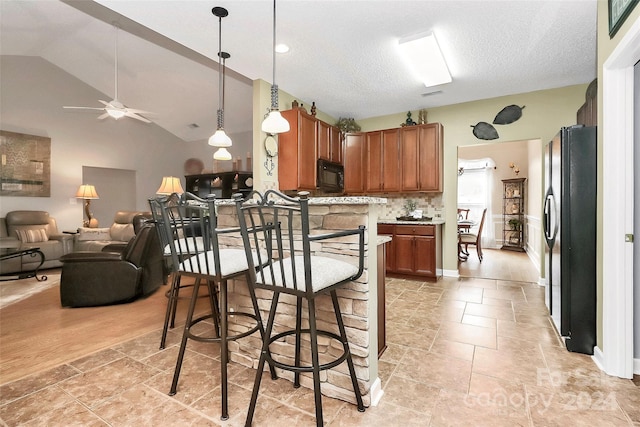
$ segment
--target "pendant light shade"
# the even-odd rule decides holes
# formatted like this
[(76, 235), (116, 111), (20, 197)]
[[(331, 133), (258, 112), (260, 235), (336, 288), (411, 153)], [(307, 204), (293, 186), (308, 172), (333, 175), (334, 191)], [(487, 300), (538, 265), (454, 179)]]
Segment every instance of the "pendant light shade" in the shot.
[(275, 79), (276, 75), (276, 0), (273, 0), (273, 46), (272, 50), (273, 60), (273, 75), (271, 91), (271, 105), (269, 114), (262, 123), (262, 131), (270, 134), (274, 134), (286, 132), (290, 131), (290, 125), (284, 118), (279, 111), (278, 102), (278, 86)]
[[(214, 7), (211, 12), (219, 18), (219, 47), (218, 51), (219, 63), (219, 106), (217, 112), (217, 131), (208, 139), (208, 144), (215, 147), (229, 147), (233, 144), (231, 140), (224, 130), (224, 108), (225, 78), (226, 59), (230, 58), (230, 54), (222, 51), (221, 34), (221, 24), (222, 18), (228, 16), (228, 12), (225, 8), (219, 7)], [(214, 154), (214, 158), (221, 160), (230, 160), (231, 156), (226, 149), (224, 150), (228, 155), (228, 159), (224, 156), (226, 158), (216, 157), (216, 156), (220, 150)]]
[(231, 160), (232, 156), (230, 152), (224, 147), (220, 147), (214, 154), (213, 158), (216, 160)]
[(282, 133), (290, 131), (290, 126), (288, 122), (281, 114), (277, 109), (275, 110), (272, 109), (268, 115), (265, 119), (262, 124), (262, 131), (272, 134)]

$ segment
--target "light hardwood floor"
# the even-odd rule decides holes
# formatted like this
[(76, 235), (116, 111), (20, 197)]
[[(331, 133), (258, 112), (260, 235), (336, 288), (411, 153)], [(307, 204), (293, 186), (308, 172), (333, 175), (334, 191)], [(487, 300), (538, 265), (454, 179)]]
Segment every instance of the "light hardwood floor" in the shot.
[(475, 248), (470, 247), (469, 250), (470, 255), (466, 261), (459, 261), (458, 266), (460, 276), (501, 280), (525, 282), (538, 283), (541, 275), (527, 254), (523, 252), (518, 252), (496, 249), (483, 249), (483, 262), (479, 261)]
[[(166, 308), (165, 286), (147, 298), (138, 300), (133, 303), (100, 307), (76, 308), (61, 308), (58, 284), (28, 298), (0, 309), (0, 385), (8, 382), (64, 363), (154, 331), (163, 325)], [(187, 302), (179, 304), (176, 320), (186, 318)], [(200, 312), (206, 310), (207, 298), (200, 298), (198, 307)]]

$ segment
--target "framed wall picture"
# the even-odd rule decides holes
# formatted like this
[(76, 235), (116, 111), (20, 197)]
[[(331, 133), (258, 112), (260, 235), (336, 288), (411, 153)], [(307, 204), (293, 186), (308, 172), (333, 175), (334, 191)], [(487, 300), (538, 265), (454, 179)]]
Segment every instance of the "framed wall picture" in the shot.
[(639, 0), (608, 0), (609, 26), (609, 34), (612, 39), (620, 27), (633, 9), (638, 4)]
[(51, 142), (51, 138), (11, 132), (2, 130), (0, 134), (0, 196), (46, 197), (50, 197)]

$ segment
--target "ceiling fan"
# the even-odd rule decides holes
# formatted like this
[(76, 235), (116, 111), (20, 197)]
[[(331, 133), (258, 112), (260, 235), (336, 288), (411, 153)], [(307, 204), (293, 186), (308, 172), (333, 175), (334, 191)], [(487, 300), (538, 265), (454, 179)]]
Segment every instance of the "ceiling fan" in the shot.
[(154, 114), (147, 111), (140, 110), (127, 107), (118, 100), (118, 26), (114, 24), (114, 27), (116, 31), (115, 44), (115, 88), (114, 99), (109, 102), (102, 100), (98, 101), (104, 105), (104, 107), (88, 107), (66, 106), (62, 107), (65, 109), (95, 110), (106, 111), (101, 115), (97, 117), (101, 120), (110, 117), (111, 117), (117, 120), (123, 117), (128, 117), (139, 120), (146, 123), (152, 123), (149, 119), (145, 118), (140, 114)]

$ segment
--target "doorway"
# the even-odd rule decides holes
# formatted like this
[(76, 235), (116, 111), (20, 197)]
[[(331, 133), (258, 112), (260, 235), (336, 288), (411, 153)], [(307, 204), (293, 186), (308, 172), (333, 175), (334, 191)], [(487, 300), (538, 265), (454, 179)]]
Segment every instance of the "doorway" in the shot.
[[(517, 141), (458, 146), (458, 160), (491, 159), (496, 168), (491, 171), (491, 184), (486, 185), (490, 195), (487, 202), (488, 213), (485, 220), (484, 231), (487, 236), (483, 240), (483, 262), (479, 261), (473, 248), (467, 260), (458, 262), (458, 271), (460, 276), (540, 283), (542, 243), (541, 238), (542, 185), (542, 141), (538, 139)], [(525, 220), (524, 231), (526, 252), (518, 252), (502, 250), (504, 220), (502, 215), (503, 195), (503, 179), (526, 178)]]
[(628, 95), (636, 93), (640, 89), (638, 83), (634, 83), (634, 67), (640, 59), (640, 20), (636, 20), (604, 63), (602, 73), (602, 111), (607, 111), (601, 118), (603, 143), (598, 145), (601, 151), (603, 168), (601, 179), (603, 183), (616, 183), (616, 185), (603, 185), (602, 208), (602, 239), (601, 286), (598, 297), (602, 304), (602, 310), (598, 314), (598, 323), (602, 325), (602, 330), (598, 330), (599, 340), (594, 356), (597, 362), (607, 374), (631, 379), (634, 371), (640, 373), (640, 361), (634, 358), (634, 300), (633, 296), (634, 284), (634, 244), (622, 237), (633, 233), (634, 215), (633, 201), (639, 197), (637, 188), (634, 189), (634, 128), (637, 148), (638, 144), (638, 125), (633, 116), (638, 114), (637, 107), (634, 114), (634, 97)]

